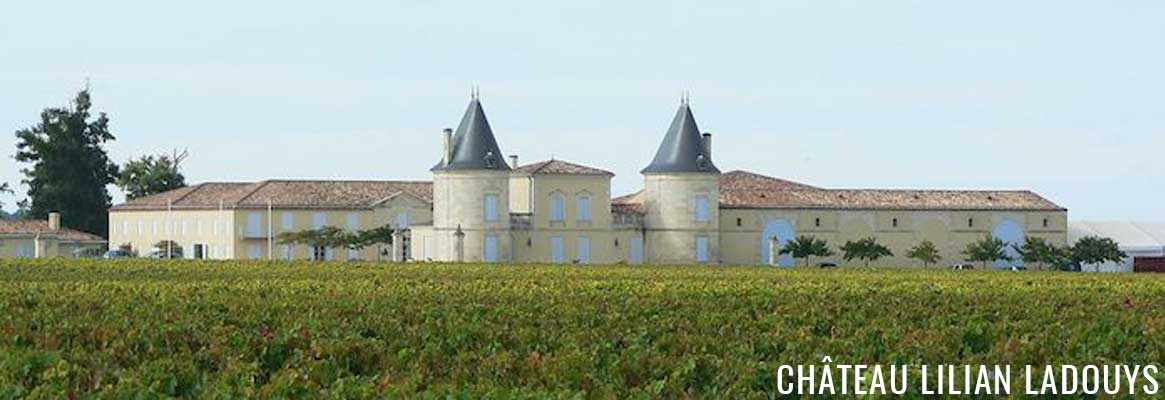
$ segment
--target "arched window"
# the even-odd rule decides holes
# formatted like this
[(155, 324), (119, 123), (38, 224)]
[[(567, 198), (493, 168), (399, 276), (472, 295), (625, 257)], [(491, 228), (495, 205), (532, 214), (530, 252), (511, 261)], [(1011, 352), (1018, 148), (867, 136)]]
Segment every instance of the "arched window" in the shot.
[(553, 222), (561, 222), (565, 220), (565, 200), (563, 194), (558, 192), (551, 194), (551, 211), (550, 220)]
[(591, 195), (583, 193), (576, 196), (576, 212), (578, 221), (587, 222), (591, 220), (590, 210), (591, 200)]

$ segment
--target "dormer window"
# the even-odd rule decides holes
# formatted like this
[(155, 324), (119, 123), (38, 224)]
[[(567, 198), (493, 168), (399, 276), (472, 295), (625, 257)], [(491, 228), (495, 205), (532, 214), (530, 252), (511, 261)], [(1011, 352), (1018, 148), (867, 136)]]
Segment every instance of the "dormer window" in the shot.
[(488, 151), (490, 152), (487, 152), (483, 160), (484, 164), (485, 164), (486, 168), (495, 168), (496, 166), (496, 162), (495, 157), (492, 151)]

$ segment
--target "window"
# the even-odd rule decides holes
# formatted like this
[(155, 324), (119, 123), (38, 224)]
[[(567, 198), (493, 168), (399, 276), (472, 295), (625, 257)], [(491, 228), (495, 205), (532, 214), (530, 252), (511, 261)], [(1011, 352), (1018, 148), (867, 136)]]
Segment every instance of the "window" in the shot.
[(695, 196), (695, 203), (696, 207), (695, 214), (695, 218), (696, 222), (710, 222), (710, 207), (708, 194), (700, 194)]
[(196, 234), (198, 235), (202, 235), (203, 233), (203, 222), (200, 218), (199, 220), (196, 220)]
[(551, 256), (552, 262), (557, 263), (561, 263), (565, 262), (563, 237), (559, 236), (551, 236)]
[(327, 217), (326, 213), (318, 212), (313, 214), (312, 227), (314, 229), (318, 229), (324, 227), (327, 223)]
[(898, 227), (898, 220), (897, 218), (893, 218), (891, 222), (892, 222), (892, 227)]
[(153, 220), (152, 223), (152, 233), (156, 235), (157, 233), (158, 235), (158, 227), (159, 223), (158, 220)]
[(246, 232), (246, 236), (251, 237), (258, 237), (262, 236), (262, 232), (261, 225), (262, 214), (258, 212), (249, 212), (247, 216)]
[(330, 253), (326, 247), (320, 246), (312, 246), (312, 261), (323, 261), (327, 260)]
[(213, 221), (213, 234), (217, 236), (220, 233), (221, 227), (220, 221), (217, 219)]
[(359, 213), (347, 213), (347, 229), (351, 231), (358, 231), (360, 228)]
[(498, 211), (497, 207), (498, 199), (498, 195), (492, 193), (484, 195), (484, 212), (486, 221), (498, 221)]
[(294, 246), (291, 244), (283, 244), (282, 247), (282, 258), (285, 260), (292, 260), (294, 257)]
[(347, 260), (359, 260), (360, 258), (360, 251), (357, 249), (353, 247), (349, 247), (347, 250)]
[(498, 237), (495, 235), (488, 235), (485, 237), (483, 260), (487, 262), (494, 262), (498, 261)]
[(585, 236), (580, 236), (576, 238), (577, 242), (577, 262), (585, 264), (590, 262), (589, 253), (590, 246), (589, 245), (589, 237)]
[(704, 263), (708, 262), (709, 258), (708, 250), (709, 244), (709, 240), (707, 236), (696, 236), (696, 261), (700, 263)]
[(1042, 221), (1042, 225), (1045, 229), (1046, 228), (1049, 226), (1049, 222), (1048, 218), (1044, 218)]
[(820, 227), (821, 225), (821, 218), (817, 217), (819, 218), (815, 218), (815, 227)]
[(409, 226), (409, 216), (407, 212), (398, 212), (395, 217), (395, 224), (398, 229), (407, 229)]
[(34, 257), (35, 255), (35, 251), (34, 244), (25, 242), (21, 243), (17, 246), (16, 253), (17, 257), (25, 258)]
[(967, 226), (970, 228), (974, 226), (974, 222), (973, 218), (968, 218), (967, 222)]
[(144, 221), (145, 220), (138, 220), (137, 227), (137, 233), (140, 235), (145, 234)]
[(740, 217), (736, 218), (736, 226), (738, 227), (742, 226), (742, 218), (738, 218)]
[(188, 220), (182, 220), (181, 223), (181, 233), (182, 235), (186, 235), (188, 231), (187, 229), (188, 225)]
[(578, 221), (590, 221), (590, 210), (591, 196), (583, 194), (585, 195), (580, 195), (576, 198), (577, 206), (577, 210), (576, 212)]
[(192, 244), (192, 257), (195, 259), (202, 259), (206, 258), (206, 245), (202, 244)]
[(564, 196), (560, 193), (555, 193), (551, 195), (551, 222), (561, 222), (565, 220), (565, 203)]
[[(127, 235), (130, 234), (130, 225), (128, 220), (123, 220), (122, 226), (123, 232), (123, 233)], [(1045, 227), (1046, 225), (1046, 218), (1045, 220)]]
[(292, 231), (294, 228), (294, 214), (291, 212), (283, 212), (281, 215), (281, 229), (284, 231)]
[(247, 255), (249, 259), (259, 259), (261, 256), (261, 250), (259, 245), (253, 245), (247, 245)]

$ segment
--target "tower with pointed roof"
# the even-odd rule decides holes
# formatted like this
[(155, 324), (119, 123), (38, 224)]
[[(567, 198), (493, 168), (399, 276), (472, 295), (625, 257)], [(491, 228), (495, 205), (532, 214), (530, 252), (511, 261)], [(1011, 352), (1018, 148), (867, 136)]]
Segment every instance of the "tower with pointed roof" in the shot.
[(643, 197), (646, 258), (648, 262), (666, 264), (719, 263), (719, 190), (720, 172), (713, 162), (711, 152), (711, 134), (701, 134), (692, 113), (689, 102), (685, 97), (681, 103), (651, 163), (641, 171), (644, 177)]
[(475, 92), (455, 132), (447, 128), (443, 134), (442, 159), (430, 170), (433, 174), (433, 226), (435, 243), (428, 244), (436, 249), (436, 259), (446, 261), (505, 261), (511, 259), (509, 207), (509, 176), (511, 169), (505, 161), (478, 97)]

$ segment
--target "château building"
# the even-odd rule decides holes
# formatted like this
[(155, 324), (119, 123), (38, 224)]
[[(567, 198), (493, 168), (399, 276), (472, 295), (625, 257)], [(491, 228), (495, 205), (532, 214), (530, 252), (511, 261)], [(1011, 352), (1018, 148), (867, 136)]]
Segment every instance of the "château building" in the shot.
[[(711, 134), (701, 132), (688, 102), (682, 101), (650, 164), (641, 170), (644, 188), (634, 193), (612, 198), (610, 184), (613, 172), (556, 159), (518, 165), (517, 157), (505, 157), (478, 98), (473, 97), (456, 130), (445, 129), (437, 162), (431, 169), (432, 181), (344, 181), (276, 180), (241, 183), (205, 183), (128, 201), (110, 211), (110, 245), (146, 249), (163, 240), (172, 240), (185, 248), (184, 256), (195, 258), (308, 259), (374, 259), (491, 262), (770, 265), (792, 266), (791, 255), (770, 256), (772, 251), (797, 236), (808, 235), (828, 241), (835, 249), (845, 242), (873, 236), (895, 254), (877, 261), (878, 266), (913, 266), (918, 263), (903, 257), (908, 249), (923, 240), (933, 241), (947, 264), (963, 261), (962, 248), (988, 234), (1009, 243), (1021, 243), (1025, 236), (1040, 237), (1058, 245), (1066, 245), (1066, 209), (1030, 191), (960, 190), (828, 189), (740, 170), (722, 172), (715, 162)], [(356, 230), (388, 225), (399, 230), (395, 246), (371, 249), (308, 248), (275, 241), (279, 233), (330, 226)], [(819, 261), (843, 264), (839, 254)]]

